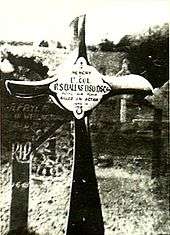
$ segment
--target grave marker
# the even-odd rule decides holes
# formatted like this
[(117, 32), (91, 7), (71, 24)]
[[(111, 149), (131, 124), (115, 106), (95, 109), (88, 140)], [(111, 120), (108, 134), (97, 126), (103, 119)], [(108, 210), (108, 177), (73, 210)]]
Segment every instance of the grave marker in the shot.
[(27, 225), (28, 215), (27, 211), (28, 211), (29, 188), (29, 167), (31, 148), (31, 144), (32, 143), (29, 142), (25, 143), (13, 143), (12, 146), (12, 196), (10, 212), (10, 231), (13, 231), (17, 229), (25, 229)]
[[(101, 102), (104, 95), (111, 96), (111, 95), (128, 93), (132, 94), (136, 92), (140, 92), (145, 94), (149, 94), (153, 91), (150, 83), (140, 76), (135, 75), (131, 75), (118, 78), (104, 76), (98, 73), (95, 68), (89, 65), (86, 49), (85, 38), (85, 16), (84, 16), (79, 38), (79, 51), (78, 56), (72, 63), (72, 65), (69, 69), (64, 67), (54, 79), (48, 79), (38, 82), (30, 82), (6, 81), (6, 86), (9, 93), (21, 98), (30, 98), (50, 95), (54, 103), (63, 109), (63, 115), (65, 109), (72, 112), (74, 115), (75, 128), (74, 151), (74, 164), (71, 195), (70, 198), (70, 205), (66, 235), (77, 235), (81, 234), (92, 235), (104, 235), (104, 227), (101, 208), (100, 198), (99, 196), (93, 161), (89, 129), (88, 122), (85, 121), (86, 115), (88, 119), (88, 112)], [(24, 147), (18, 147), (18, 149), (22, 148)]]
[[(49, 103), (48, 99), (46, 98), (26, 99), (22, 100), (8, 95), (5, 91), (2, 91), (2, 121), (2, 125), (4, 128), (4, 136), (3, 141), (8, 148), (12, 153), (12, 175), (11, 179), (12, 185), (11, 199), (10, 216), (10, 224), (9, 222), (10, 233), (14, 234), (18, 231), (25, 231), (27, 228), (28, 219), (29, 189), (30, 167), (30, 162), (32, 157), (41, 144), (49, 137), (54, 134), (54, 131), (67, 121), (68, 121), (73, 117), (68, 112), (63, 111), (53, 103)], [(41, 130), (42, 134), (40, 135), (36, 135), (37, 130)]]

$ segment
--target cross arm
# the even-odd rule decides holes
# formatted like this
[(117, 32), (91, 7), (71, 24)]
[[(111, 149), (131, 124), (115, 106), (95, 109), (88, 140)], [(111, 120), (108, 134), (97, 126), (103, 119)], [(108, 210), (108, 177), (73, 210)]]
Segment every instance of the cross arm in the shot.
[(145, 95), (151, 95), (153, 92), (153, 88), (151, 84), (143, 77), (138, 75), (132, 74), (128, 75), (122, 76), (119, 77), (113, 76), (104, 76), (103, 79), (105, 82), (109, 84), (112, 90), (111, 91), (109, 95), (112, 96), (110, 95), (128, 94), (136, 94), (134, 93)]
[(5, 83), (7, 90), (10, 94), (20, 98), (31, 98), (41, 96), (48, 95), (48, 84), (44, 84), (39, 82), (35, 82), (21, 81), (8, 81), (8, 79)]
[(45, 79), (41, 81), (18, 81), (6, 80), (5, 83), (6, 88), (10, 95), (12, 95), (18, 98), (24, 98), (28, 99), (29, 98), (33, 98), (45, 96), (50, 96), (54, 103), (58, 105), (60, 108), (65, 109), (59, 101), (56, 94), (49, 89), (50, 84), (54, 81), (58, 81), (56, 77), (52, 77), (54, 78)]
[(72, 67), (72, 66), (75, 62), (77, 57), (77, 49), (76, 49), (70, 53), (65, 60), (64, 63), (60, 64), (56, 69), (54, 74), (53, 77), (49, 77), (40, 81), (23, 81), (7, 80), (5, 81), (5, 85), (7, 90), (10, 94), (19, 98), (30, 98), (47, 95), (51, 94), (51, 91), (49, 90), (49, 86), (52, 82), (57, 81), (57, 78), (59, 74), (67, 73)]

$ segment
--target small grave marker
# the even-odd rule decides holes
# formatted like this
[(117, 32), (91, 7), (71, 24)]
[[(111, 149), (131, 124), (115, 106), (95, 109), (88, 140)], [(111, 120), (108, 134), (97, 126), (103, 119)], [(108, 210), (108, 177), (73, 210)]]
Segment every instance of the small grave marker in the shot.
[(29, 189), (29, 165), (31, 149), (31, 145), (30, 141), (25, 143), (13, 143), (12, 146), (12, 196), (10, 212), (10, 230), (12, 231), (18, 229), (24, 229), (27, 225), (27, 219), (28, 221), (27, 214), (28, 209)]

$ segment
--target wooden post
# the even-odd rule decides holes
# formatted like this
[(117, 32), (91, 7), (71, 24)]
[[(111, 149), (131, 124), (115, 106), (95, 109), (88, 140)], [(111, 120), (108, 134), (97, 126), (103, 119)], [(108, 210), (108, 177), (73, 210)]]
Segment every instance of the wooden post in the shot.
[(162, 121), (162, 110), (160, 109), (155, 108), (154, 110), (154, 114), (153, 131), (153, 146), (152, 163), (152, 178), (159, 177), (160, 175), (161, 157), (161, 146), (162, 148), (161, 139)]
[(29, 173), (30, 162), (31, 144), (32, 143), (29, 142), (25, 143), (16, 143), (12, 145), (12, 196), (11, 200), (10, 217), (10, 233), (15, 234), (16, 234), (16, 231), (24, 232), (27, 228), (28, 218), (28, 210), (29, 188)]
[(125, 123), (127, 118), (126, 119), (127, 113), (127, 106), (126, 102), (127, 104), (126, 99), (126, 95), (122, 95), (120, 99), (120, 121), (121, 123)]
[[(127, 96), (126, 95), (122, 95), (120, 99), (120, 123), (125, 123), (127, 120), (127, 99), (126, 101)], [(124, 75), (126, 75), (130, 74), (130, 72), (128, 68), (129, 63), (128, 59), (124, 58), (126, 59), (123, 59), (122, 63), (122, 67), (120, 71), (116, 74), (116, 77)]]
[(75, 131), (74, 154), (74, 167), (73, 174), (71, 195), (70, 204), (69, 216), (68, 220), (67, 235), (76, 235), (81, 234), (92, 235), (90, 234), (97, 235), (104, 235), (104, 228), (100, 201), (94, 167), (93, 160), (89, 131), (84, 118), (79, 120), (75, 118)]

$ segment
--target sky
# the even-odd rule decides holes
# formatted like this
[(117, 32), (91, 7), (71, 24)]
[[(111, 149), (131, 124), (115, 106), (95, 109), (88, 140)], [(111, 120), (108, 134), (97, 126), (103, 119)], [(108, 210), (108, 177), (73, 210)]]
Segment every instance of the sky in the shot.
[(169, 22), (170, 8), (170, 0), (0, 0), (1, 11), (0, 12), (0, 29), (1, 39), (6, 40), (24, 40), (29, 41), (54, 40), (63, 42), (65, 44), (69, 41), (70, 33), (69, 24), (75, 17), (86, 13), (86, 40), (87, 44), (94, 44), (99, 43), (102, 39), (107, 38), (117, 43), (125, 34), (131, 34), (141, 32), (148, 29), (151, 25), (161, 25), (166, 22)]

